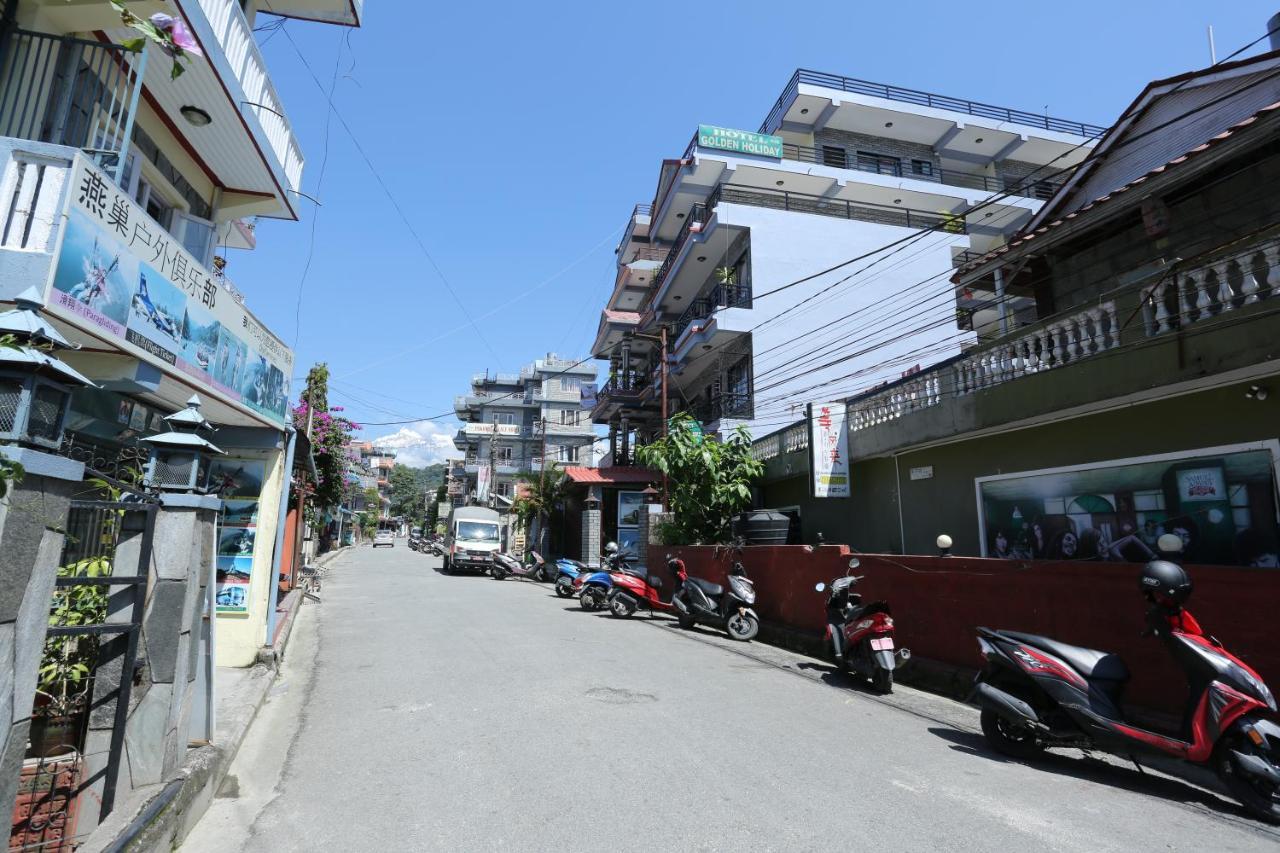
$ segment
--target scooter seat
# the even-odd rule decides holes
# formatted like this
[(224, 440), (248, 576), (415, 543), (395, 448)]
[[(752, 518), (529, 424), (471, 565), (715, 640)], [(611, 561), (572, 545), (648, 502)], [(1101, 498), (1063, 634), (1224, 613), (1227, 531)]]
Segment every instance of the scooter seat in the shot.
[(700, 578), (690, 577), (687, 581), (696, 586), (709, 596), (713, 597), (721, 595), (724, 591), (722, 586), (710, 582)]
[(1118, 682), (1125, 682), (1131, 677), (1127, 667), (1121, 658), (1112, 653), (1072, 645), (1041, 636), (1008, 631), (1001, 631), (1003, 635), (1054, 655), (1065, 661), (1087, 678)]

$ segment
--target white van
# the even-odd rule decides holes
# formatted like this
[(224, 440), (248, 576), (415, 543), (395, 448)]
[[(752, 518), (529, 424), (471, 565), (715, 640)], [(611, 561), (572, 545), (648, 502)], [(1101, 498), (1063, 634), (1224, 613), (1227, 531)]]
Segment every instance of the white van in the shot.
[(460, 570), (471, 570), (487, 572), (491, 566), (493, 553), (501, 550), (500, 516), (495, 510), (481, 507), (457, 507), (449, 515), (445, 544), (443, 571), (448, 575)]

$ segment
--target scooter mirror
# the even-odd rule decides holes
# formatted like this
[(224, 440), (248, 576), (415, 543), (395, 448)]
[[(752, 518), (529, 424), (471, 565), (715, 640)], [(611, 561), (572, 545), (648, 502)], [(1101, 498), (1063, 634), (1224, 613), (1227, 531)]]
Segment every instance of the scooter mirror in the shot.
[(826, 587), (826, 583), (820, 582), (815, 585), (815, 591), (819, 592), (823, 592)]
[(857, 569), (860, 565), (860, 560), (856, 557), (854, 557), (849, 560), (848, 565), (849, 569)]

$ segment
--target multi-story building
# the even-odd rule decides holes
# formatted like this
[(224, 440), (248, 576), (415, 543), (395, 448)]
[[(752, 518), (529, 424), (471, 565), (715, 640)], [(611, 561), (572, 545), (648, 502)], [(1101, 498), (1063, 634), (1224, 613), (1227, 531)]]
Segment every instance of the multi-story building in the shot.
[(369, 473), (370, 485), (377, 489), (381, 502), (378, 512), (379, 519), (390, 518), (391, 499), (390, 492), (390, 475), (396, 464), (397, 451), (393, 448), (376, 445), (371, 441), (353, 443), (353, 447), (364, 469)]
[(447, 501), (450, 507), (464, 506), (467, 498), (468, 490), (468, 485), (464, 459), (460, 457), (448, 459), (446, 463), (446, 479)]
[(499, 506), (509, 506), (514, 499), (518, 477), (541, 470), (544, 462), (568, 466), (593, 466), (595, 433), (583, 399), (591, 400), (597, 371), (592, 363), (579, 363), (550, 354), (523, 367), (518, 373), (476, 374), (472, 380), (470, 394), (455, 397), (454, 410), (463, 423), (454, 440), (455, 447), (463, 453), (464, 494), (470, 499)]
[(665, 345), (669, 354), (668, 401), (670, 409), (691, 411), (713, 432), (743, 424), (762, 435), (812, 401), (838, 398), (956, 354), (985, 328), (1016, 323), (1034, 301), (1000, 302), (1001, 310), (990, 308), (993, 294), (971, 289), (958, 293), (948, 279), (954, 267), (1001, 244), (1005, 235), (1026, 223), (1089, 150), (1100, 126), (800, 69), (793, 75), (756, 134), (702, 125), (682, 154), (661, 164), (653, 201), (635, 206), (617, 252), (617, 272), (592, 352), (610, 366), (592, 417), (610, 427), (612, 460), (624, 465), (637, 441), (646, 442), (658, 428), (662, 403), (659, 350)]
[(124, 483), (144, 467), (148, 452), (140, 439), (164, 430), (162, 419), (198, 394), (202, 413), (218, 428), (214, 483), (236, 523), (246, 527), (234, 554), (218, 554), (218, 617), (217, 658), (222, 665), (251, 665), (270, 633), (282, 548), (277, 540), (288, 501), (289, 379), (295, 373), (293, 352), (251, 312), (252, 287), (235, 287), (229, 249), (253, 249), (258, 241), (247, 217), (297, 219), (303, 164), (301, 148), (254, 36), (255, 17), (266, 13), (357, 27), (362, 3), (333, 0), (179, 0), (168, 3), (130, 3), (138, 16), (166, 11), (184, 22), (201, 51), (176, 58), (149, 40), (137, 52), (124, 45), (140, 36), (107, 1), (5, 0), (0, 21), (0, 301), (34, 288), (60, 332), (80, 347), (65, 359), (97, 385), (75, 393), (61, 451)]
[(870, 552), (930, 553), (939, 533), (951, 536), (956, 553), (1022, 559), (1145, 561), (1164, 532), (1178, 534), (1189, 562), (1276, 567), (1280, 544), (1280, 359), (1280, 204), (1273, 189), (1280, 169), (1280, 42), (1272, 52), (1152, 82), (1136, 97), (1080, 167), (1020, 232), (998, 249), (968, 260), (954, 276), (957, 287), (1029, 294), (1035, 309), (1015, 327), (976, 344), (957, 357), (846, 401), (851, 497), (838, 500), (811, 498), (807, 424), (802, 421), (756, 441), (756, 455), (768, 464), (762, 499), (768, 506), (791, 507), (800, 518), (803, 541), (843, 541)]

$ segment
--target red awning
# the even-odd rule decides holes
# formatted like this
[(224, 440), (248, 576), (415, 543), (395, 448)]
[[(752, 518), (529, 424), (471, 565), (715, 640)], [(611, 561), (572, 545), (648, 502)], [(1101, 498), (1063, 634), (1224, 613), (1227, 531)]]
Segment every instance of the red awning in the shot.
[(661, 481), (661, 473), (640, 467), (615, 466), (602, 468), (584, 467), (566, 467), (562, 469), (572, 482), (583, 484), (647, 484)]

